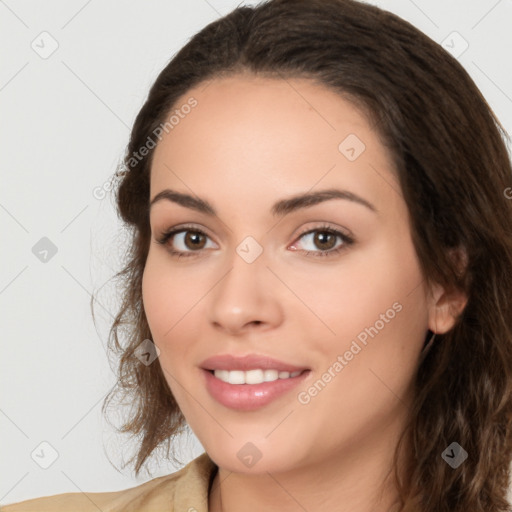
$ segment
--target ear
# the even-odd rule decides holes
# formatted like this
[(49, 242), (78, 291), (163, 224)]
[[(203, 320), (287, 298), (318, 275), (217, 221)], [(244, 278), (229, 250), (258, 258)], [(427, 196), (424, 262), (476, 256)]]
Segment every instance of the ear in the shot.
[[(447, 290), (440, 285), (436, 283), (431, 286), (428, 309), (428, 327), (433, 333), (443, 334), (449, 331), (455, 325), (457, 318), (463, 311), (467, 303), (468, 299), (465, 293), (460, 290)], [(458, 272), (460, 276), (465, 270), (467, 265), (467, 257), (466, 252), (461, 248), (450, 250), (450, 256), (456, 260)]]

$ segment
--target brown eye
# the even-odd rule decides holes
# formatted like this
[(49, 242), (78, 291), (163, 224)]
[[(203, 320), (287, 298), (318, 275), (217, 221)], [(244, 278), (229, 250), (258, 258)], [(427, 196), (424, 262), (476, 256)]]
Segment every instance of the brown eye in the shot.
[[(172, 229), (163, 234), (157, 241), (158, 243), (166, 246), (171, 255), (182, 256), (195, 256), (195, 253), (201, 253), (203, 249), (208, 248), (207, 244), (210, 237), (200, 230), (196, 228), (193, 229), (182, 226), (181, 228)], [(212, 245), (215, 249), (215, 244)]]
[(294, 251), (298, 248), (307, 255), (316, 256), (333, 256), (346, 249), (356, 241), (352, 238), (336, 229), (325, 226), (310, 230), (302, 234), (298, 239), (299, 243), (293, 243)]
[(201, 249), (203, 248), (206, 242), (206, 236), (199, 232), (189, 231), (185, 231), (186, 234), (183, 241), (186, 247), (192, 250)]
[(327, 250), (331, 249), (335, 246), (336, 242), (336, 236), (328, 231), (317, 231), (313, 239), (314, 244), (320, 249)]

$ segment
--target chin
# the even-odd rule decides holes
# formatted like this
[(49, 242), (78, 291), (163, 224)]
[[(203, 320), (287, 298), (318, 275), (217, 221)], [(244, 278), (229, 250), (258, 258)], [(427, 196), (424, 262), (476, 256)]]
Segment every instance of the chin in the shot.
[(217, 445), (213, 450), (206, 450), (211, 459), (221, 468), (233, 472), (253, 475), (271, 473), (277, 473), (289, 470), (297, 465), (297, 461), (290, 459), (290, 455), (289, 450), (280, 449), (267, 441), (266, 449), (260, 446), (257, 441), (253, 442), (248, 441), (241, 443), (232, 442), (230, 447)]

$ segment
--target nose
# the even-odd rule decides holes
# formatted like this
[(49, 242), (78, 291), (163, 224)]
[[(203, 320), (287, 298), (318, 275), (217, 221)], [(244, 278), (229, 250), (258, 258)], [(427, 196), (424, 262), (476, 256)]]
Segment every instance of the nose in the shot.
[(208, 312), (210, 321), (214, 328), (230, 335), (239, 335), (257, 329), (263, 331), (277, 327), (283, 321), (282, 298), (280, 301), (275, 290), (279, 291), (279, 281), (269, 269), (263, 252), (252, 264), (246, 261), (234, 250), (233, 255), (229, 262), (229, 268), (210, 292)]

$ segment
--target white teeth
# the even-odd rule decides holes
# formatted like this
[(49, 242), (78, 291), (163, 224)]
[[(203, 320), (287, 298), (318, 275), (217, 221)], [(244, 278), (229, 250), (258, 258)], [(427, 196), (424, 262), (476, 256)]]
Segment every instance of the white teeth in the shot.
[(231, 384), (244, 384), (245, 382), (245, 376), (243, 371), (232, 371), (228, 372), (228, 382)]
[(245, 373), (245, 382), (243, 383), (250, 384), (256, 384), (264, 382), (264, 374), (263, 370), (259, 369), (254, 369), (256, 370), (245, 371), (247, 372), (242, 372), (240, 373)]
[(265, 382), (268, 382), (277, 380), (279, 377), (279, 373), (277, 370), (267, 369), (268, 370), (264, 370), (263, 374), (264, 372), (263, 378)]
[(255, 369), (247, 371), (235, 370), (231, 371), (225, 370), (215, 370), (214, 373), (215, 377), (225, 382), (232, 384), (257, 384), (274, 381), (278, 379), (286, 379), (295, 377), (302, 373), (302, 371), (289, 372), (270, 369), (262, 370), (264, 369)]

